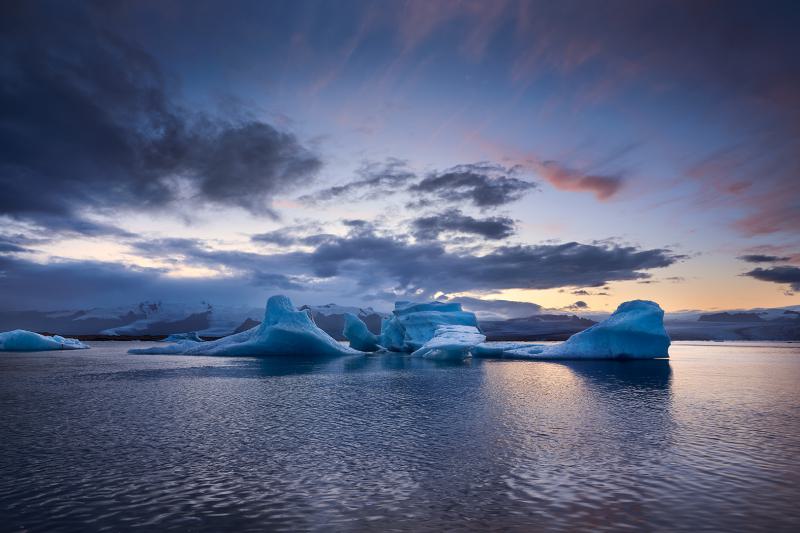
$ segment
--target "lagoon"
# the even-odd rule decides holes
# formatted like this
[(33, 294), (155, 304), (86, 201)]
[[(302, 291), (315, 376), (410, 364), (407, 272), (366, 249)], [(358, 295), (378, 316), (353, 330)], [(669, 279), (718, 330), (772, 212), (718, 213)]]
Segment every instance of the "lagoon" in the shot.
[(92, 351), (0, 354), (0, 529), (36, 531), (138, 530), (249, 531), (278, 530), (561, 530), (796, 530), (800, 525), (800, 343), (674, 343), (669, 360), (547, 362), (478, 360), (448, 363), (398, 356), (356, 356), (325, 360), (312, 358), (239, 358), (131, 355), (125, 351), (153, 343), (91, 342)]

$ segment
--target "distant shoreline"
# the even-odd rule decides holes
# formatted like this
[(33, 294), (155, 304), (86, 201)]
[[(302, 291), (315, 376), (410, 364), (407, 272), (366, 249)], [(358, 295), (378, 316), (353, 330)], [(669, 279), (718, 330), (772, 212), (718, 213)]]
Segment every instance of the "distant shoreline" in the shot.
[[(78, 335), (66, 333), (40, 332), (36, 332), (45, 335), (51, 336), (57, 334), (64, 337), (77, 339), (81, 341), (149, 341), (156, 342), (164, 340), (168, 335), (118, 335), (84, 334)], [(568, 334), (558, 334), (550, 336), (535, 336), (531, 337), (513, 336), (487, 336), (487, 342), (503, 342), (507, 341), (520, 342), (539, 342), (562, 341), (566, 340), (570, 335)], [(205, 341), (211, 341), (223, 338), (218, 336), (199, 336)]]

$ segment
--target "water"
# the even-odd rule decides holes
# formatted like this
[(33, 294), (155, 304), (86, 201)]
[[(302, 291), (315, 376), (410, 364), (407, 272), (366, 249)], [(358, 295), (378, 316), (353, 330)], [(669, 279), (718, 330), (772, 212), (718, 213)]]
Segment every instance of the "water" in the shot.
[(676, 343), (670, 361), (560, 363), (503, 361), (439, 364), (402, 357), (357, 357), (328, 361), (126, 355), (133, 343), (96, 342), (90, 351), (0, 355), (0, 529), (9, 531), (110, 530), (428, 530), (457, 529), (527, 531), (534, 529), (757, 530), (796, 531), (800, 524), (800, 345), (781, 343)]

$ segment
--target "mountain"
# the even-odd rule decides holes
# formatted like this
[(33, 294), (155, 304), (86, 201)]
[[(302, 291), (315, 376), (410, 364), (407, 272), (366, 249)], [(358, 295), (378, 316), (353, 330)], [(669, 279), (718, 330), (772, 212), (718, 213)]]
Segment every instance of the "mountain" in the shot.
[(301, 306), (300, 309), (310, 311), (314, 322), (336, 340), (346, 340), (342, 334), (344, 326), (344, 314), (351, 313), (359, 317), (367, 326), (369, 330), (376, 334), (380, 334), (381, 320), (389, 314), (377, 312), (370, 307), (364, 308), (339, 306), (335, 304), (328, 304), (319, 306)]
[(515, 318), (504, 320), (480, 320), (480, 326), (489, 341), (545, 340), (564, 340), (573, 334), (583, 330), (597, 322), (574, 315), (541, 314), (522, 318)]
[(692, 313), (668, 314), (665, 318), (665, 327), (673, 340), (770, 340), (794, 341), (800, 340), (800, 314), (795, 306), (791, 308), (758, 309), (712, 313)]
[(264, 311), (256, 308), (220, 307), (203, 301), (196, 305), (186, 304), (165, 303), (158, 301), (146, 301), (133, 305), (114, 308), (95, 308), (87, 310), (57, 311), (0, 311), (0, 332), (18, 328), (44, 332), (53, 332), (69, 336), (103, 335), (118, 336), (156, 336), (195, 331), (204, 336), (223, 336), (229, 334), (248, 317), (260, 317)]

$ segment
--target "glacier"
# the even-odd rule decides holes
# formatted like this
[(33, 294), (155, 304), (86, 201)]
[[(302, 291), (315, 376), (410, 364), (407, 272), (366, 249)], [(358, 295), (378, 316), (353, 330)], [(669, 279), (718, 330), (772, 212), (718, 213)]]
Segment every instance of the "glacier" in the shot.
[(62, 337), (58, 335), (50, 336), (42, 335), (26, 330), (17, 329), (12, 331), (4, 332), (0, 333), (0, 351), (37, 351), (89, 349), (89, 346), (76, 339)]
[(171, 354), (194, 355), (233, 356), (306, 355), (325, 357), (360, 354), (361, 352), (340, 344), (317, 326), (306, 311), (297, 311), (288, 297), (281, 295), (274, 295), (267, 302), (264, 319), (260, 325), (240, 333), (212, 341), (199, 343), (191, 340), (184, 340), (175, 344), (128, 350), (132, 354)]
[(663, 325), (664, 312), (656, 302), (642, 300), (633, 300), (622, 304), (605, 320), (573, 335), (563, 343), (552, 345), (517, 343), (506, 343), (501, 347), (488, 344), (477, 345), (473, 350), (475, 357), (494, 357), (532, 359), (636, 359), (667, 358), (670, 339)]
[(348, 312), (344, 314), (344, 322), (343, 335), (349, 342), (351, 348), (365, 352), (374, 352), (382, 349), (379, 343), (379, 338), (369, 330), (365, 322), (353, 313)]
[(421, 357), (430, 359), (449, 360), (458, 360), (471, 357), (471, 349), (477, 345), (484, 342), (486, 338), (475, 326), (453, 325), (443, 325), (436, 328), (434, 336), (410, 355), (414, 357)]

